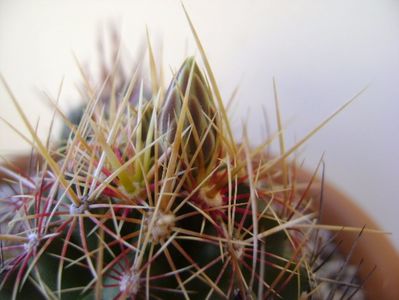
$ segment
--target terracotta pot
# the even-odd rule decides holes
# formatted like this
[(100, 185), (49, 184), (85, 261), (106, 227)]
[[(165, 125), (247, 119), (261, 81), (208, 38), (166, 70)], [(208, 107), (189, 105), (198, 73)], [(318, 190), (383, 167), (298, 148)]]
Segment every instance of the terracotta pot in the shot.
[[(386, 234), (372, 233), (363, 233), (363, 237), (359, 239), (353, 252), (350, 262), (356, 266), (362, 258), (363, 260), (363, 266), (359, 273), (360, 278), (364, 279), (368, 274), (371, 269), (376, 268), (372, 275), (366, 282), (364, 288), (367, 299), (375, 300), (388, 299), (399, 299), (399, 255)], [(323, 224), (348, 226), (361, 228), (365, 226), (370, 229), (379, 229), (379, 227), (366, 212), (358, 206), (346, 195), (330, 184), (324, 184), (322, 215), (321, 220)], [(343, 241), (340, 247), (341, 253), (345, 255), (349, 252), (358, 233), (342, 232), (336, 238)], [(18, 156), (9, 160), (17, 167), (23, 171), (31, 163), (27, 156)], [(308, 182), (311, 177), (311, 173), (303, 169), (296, 170), (296, 177), (299, 181)], [(320, 196), (320, 180), (316, 179), (313, 185), (311, 192), (316, 198)], [(3, 178), (4, 174), (0, 169), (0, 180)]]
[[(367, 299), (375, 300), (388, 299), (399, 299), (399, 255), (389, 238), (388, 234), (376, 233), (363, 233), (363, 235), (357, 242), (350, 260), (352, 264), (356, 265), (363, 259), (362, 267), (359, 272), (360, 279), (366, 278), (370, 270), (376, 267), (373, 273), (366, 282), (364, 287)], [(324, 183), (323, 200), (321, 215), (321, 221), (323, 224), (348, 226), (361, 228), (365, 226), (370, 229), (381, 229), (374, 220), (362, 209), (357, 205), (346, 195), (329, 183)], [(349, 252), (358, 233), (342, 232), (336, 238), (343, 241), (340, 247), (341, 253), (345, 254)], [(297, 169), (297, 179), (306, 182), (311, 178), (311, 173), (303, 169)], [(315, 197), (319, 197), (320, 193), (320, 180), (316, 179), (311, 192)]]

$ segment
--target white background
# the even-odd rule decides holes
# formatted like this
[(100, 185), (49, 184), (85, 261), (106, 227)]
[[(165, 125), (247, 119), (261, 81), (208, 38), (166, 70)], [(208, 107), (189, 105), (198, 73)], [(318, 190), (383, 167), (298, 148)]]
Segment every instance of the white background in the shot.
[[(363, 207), (387, 230), (391, 231), (395, 244), (399, 249), (399, 138), (399, 2), (394, 0), (276, 1), (184, 1), (204, 44), (224, 97), (228, 99), (235, 87), (239, 85), (239, 92), (231, 116), (238, 134), (242, 121), (249, 120), (250, 134), (255, 143), (261, 139), (264, 126), (262, 107), (267, 109), (270, 123), (275, 124), (272, 85), (273, 75), (277, 81), (288, 144), (292, 145), (328, 115), (368, 84), (370, 88), (359, 99), (313, 138), (299, 153), (307, 166), (314, 168), (321, 155), (325, 153), (327, 179), (333, 182), (354, 198)], [(112, 22), (120, 29), (124, 45), (133, 58), (139, 46), (147, 25), (156, 48), (162, 44), (166, 70), (177, 69), (186, 54), (198, 54), (179, 1), (30, 1), (0, 0), (0, 71), (7, 80), (34, 124), (40, 119), (39, 131), (44, 138), (52, 112), (41, 98), (40, 93), (44, 90), (55, 96), (61, 80), (65, 78), (61, 106), (66, 110), (75, 105), (79, 99), (75, 87), (80, 78), (72, 53), (76, 54), (80, 61), (95, 70), (97, 49), (96, 45), (98, 34)], [(26, 151), (29, 147), (2, 123), (0, 129), (0, 155)], [(3, 86), (0, 90), (0, 115), (19, 128), (24, 128)]]

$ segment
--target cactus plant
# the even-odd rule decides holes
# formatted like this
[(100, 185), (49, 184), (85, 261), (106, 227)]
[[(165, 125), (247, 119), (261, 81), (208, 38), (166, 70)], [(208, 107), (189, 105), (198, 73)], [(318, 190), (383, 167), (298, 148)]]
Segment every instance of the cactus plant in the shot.
[[(206, 69), (201, 68), (194, 57), (187, 58), (173, 77), (165, 94), (157, 79), (157, 72), (151, 63), (152, 89), (149, 94), (138, 71), (130, 78), (116, 75), (115, 69), (106, 74), (103, 87), (91, 96), (78, 123), (74, 124), (60, 112), (69, 128), (66, 140), (54, 149), (40, 141), (21, 107), (3, 80), (33, 139), (31, 143), (36, 152), (31, 158), (30, 168), (22, 170), (12, 166), (1, 167), (7, 179), (2, 179), (3, 188), (9, 185), (9, 191), (2, 193), (1, 214), (1, 235), (0, 295), (4, 299), (270, 299), (317, 298), (324, 282), (328, 281), (344, 287), (346, 297), (353, 296), (360, 286), (349, 277), (346, 283), (338, 271), (336, 278), (323, 278), (318, 274), (335, 249), (327, 253), (322, 251), (330, 242), (323, 234), (313, 204), (319, 200), (312, 198), (308, 192), (312, 182), (307, 182), (304, 189), (296, 182), (295, 169), (285, 161), (314, 131), (293, 148), (273, 159), (263, 154), (271, 142), (267, 141), (253, 149), (246, 138), (240, 143), (234, 138), (212, 71), (194, 30)], [(340, 230), (339, 226), (330, 229)]]

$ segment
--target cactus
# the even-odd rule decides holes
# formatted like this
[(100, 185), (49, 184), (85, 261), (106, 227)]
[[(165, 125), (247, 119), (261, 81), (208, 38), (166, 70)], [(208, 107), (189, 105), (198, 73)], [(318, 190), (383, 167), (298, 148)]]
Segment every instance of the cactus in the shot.
[[(318, 226), (317, 212), (312, 207), (314, 200), (305, 189), (298, 188), (294, 176), (287, 176), (295, 167), (288, 167), (284, 159), (293, 151), (284, 152), (274, 160), (263, 154), (270, 143), (266, 142), (257, 148), (251, 148), (247, 140), (239, 144), (234, 138), (212, 74), (205, 57), (206, 70), (202, 70), (193, 56), (185, 60), (164, 94), (156, 83), (151, 93), (146, 92), (140, 76), (133, 76), (131, 80), (109, 77), (107, 84), (125, 87), (120, 98), (112, 89), (93, 94), (76, 126), (66, 120), (69, 130), (68, 138), (55, 149), (46, 146), (38, 138), (12, 93), (11, 97), (32, 135), (37, 155), (32, 156), (29, 170), (23, 170), (13, 167), (1, 167), (7, 178), (1, 184), (11, 186), (10, 191), (1, 193), (1, 235), (0, 295), (2, 299), (301, 299), (316, 297), (323, 280), (317, 272), (325, 262), (319, 252), (328, 241), (324, 239)], [(337, 277), (337, 283), (346, 286), (348, 296), (357, 291), (357, 284), (341, 282)]]

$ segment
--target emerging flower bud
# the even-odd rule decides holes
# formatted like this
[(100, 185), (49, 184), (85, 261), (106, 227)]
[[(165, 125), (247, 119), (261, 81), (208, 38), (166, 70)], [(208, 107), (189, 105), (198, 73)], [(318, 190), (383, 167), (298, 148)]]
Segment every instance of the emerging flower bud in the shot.
[[(202, 172), (208, 167), (217, 151), (217, 119), (215, 103), (209, 86), (193, 57), (189, 57), (185, 61), (168, 88), (165, 99), (160, 110), (160, 133), (166, 135), (166, 147), (172, 145), (177, 139), (181, 139), (181, 148), (184, 152), (182, 156), (187, 158), (188, 162), (194, 159), (192, 167)], [(177, 128), (180, 118), (184, 118), (184, 124), (180, 136), (177, 135)], [(182, 112), (184, 99), (187, 99), (187, 110), (183, 115)]]

